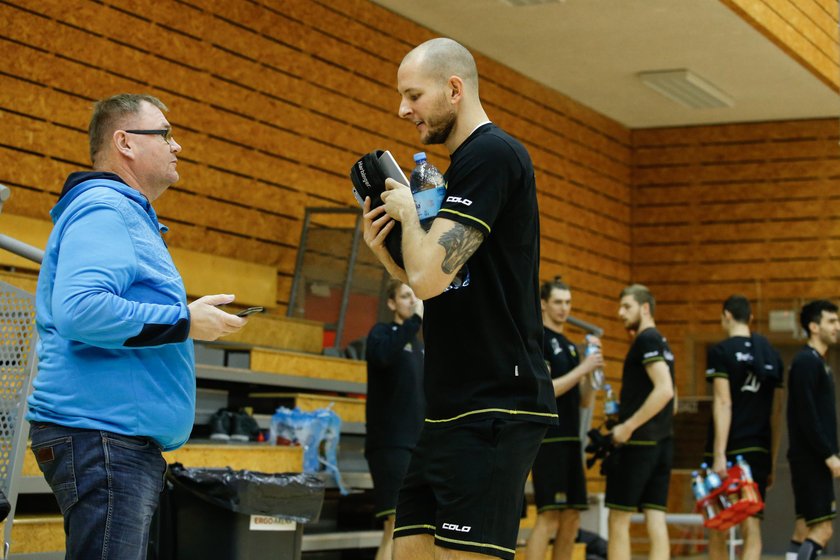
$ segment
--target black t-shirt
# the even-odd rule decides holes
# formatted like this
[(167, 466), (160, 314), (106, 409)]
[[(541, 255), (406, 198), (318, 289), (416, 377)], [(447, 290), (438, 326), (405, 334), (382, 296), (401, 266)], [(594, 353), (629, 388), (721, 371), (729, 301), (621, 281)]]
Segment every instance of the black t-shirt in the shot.
[[(560, 378), (579, 365), (580, 358), (576, 347), (562, 334), (545, 327), (544, 331), (543, 348), (545, 360), (548, 364), (552, 379)], [(580, 441), (580, 389), (578, 383), (569, 390), (555, 399), (559, 418), (559, 426), (551, 426), (546, 434), (545, 439), (559, 438), (564, 441)]]
[[(771, 415), (775, 389), (783, 387), (783, 363), (778, 353), (765, 338), (754, 333), (751, 337), (737, 336), (729, 338), (710, 348), (707, 353), (706, 380), (711, 383), (717, 378), (728, 379), (730, 385), (731, 409), (731, 422), (726, 450), (733, 453), (757, 447), (770, 452), (771, 445)], [(712, 452), (714, 440), (714, 418), (711, 419), (708, 433), (706, 451)], [(755, 354), (763, 356), (756, 362)], [(755, 371), (756, 367), (761, 368), (760, 372)]]
[(542, 325), (539, 295), (539, 221), (533, 165), (525, 148), (517, 141), (492, 124), (485, 124), (472, 133), (451, 156), (451, 163), (445, 175), (447, 192), (438, 216), (480, 230), (486, 237), (467, 263), (469, 278), (457, 288), (453, 287), (425, 302), (424, 333), (427, 348), (425, 370), (427, 422), (468, 421), (480, 415), (556, 424), (557, 418), (552, 386), (542, 353)]
[(835, 400), (835, 383), (833, 373), (821, 355), (813, 347), (805, 346), (794, 358), (789, 372), (788, 385), (787, 417), (789, 441), (788, 458), (792, 460), (803, 458), (823, 460), (838, 452)]
[(418, 338), (421, 322), (420, 317), (415, 315), (400, 325), (394, 322), (376, 324), (368, 335), (365, 355), (367, 362), (366, 437), (365, 447), (368, 451), (383, 447), (414, 448), (424, 421), (425, 403), (423, 392), (423, 344)]
[[(666, 340), (655, 328), (648, 328), (638, 333), (629, 350), (624, 362), (619, 407), (619, 421), (623, 422), (639, 410), (653, 389), (653, 384), (646, 370), (646, 366), (657, 361), (665, 361), (668, 366), (673, 384), (674, 378), (674, 357)], [(672, 435), (673, 398), (660, 411), (644, 424), (634, 431), (629, 441), (638, 443), (647, 442), (657, 442)]]

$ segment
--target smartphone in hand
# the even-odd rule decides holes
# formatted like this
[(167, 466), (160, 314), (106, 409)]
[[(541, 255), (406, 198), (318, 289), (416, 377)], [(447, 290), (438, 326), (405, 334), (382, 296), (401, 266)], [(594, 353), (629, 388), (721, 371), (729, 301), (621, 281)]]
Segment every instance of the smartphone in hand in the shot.
[(246, 317), (253, 314), (257, 313), (261, 313), (265, 311), (265, 308), (261, 306), (253, 306), (255, 307), (250, 307), (244, 310), (237, 313), (236, 315), (240, 317)]

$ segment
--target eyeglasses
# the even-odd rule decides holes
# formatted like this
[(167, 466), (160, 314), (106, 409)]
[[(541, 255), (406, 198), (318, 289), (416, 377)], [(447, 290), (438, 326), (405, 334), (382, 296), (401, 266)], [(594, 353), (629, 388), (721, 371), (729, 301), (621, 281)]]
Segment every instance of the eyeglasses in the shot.
[(148, 135), (159, 135), (163, 137), (167, 144), (171, 143), (173, 137), (171, 128), (164, 129), (144, 130), (125, 130), (124, 132), (133, 134)]

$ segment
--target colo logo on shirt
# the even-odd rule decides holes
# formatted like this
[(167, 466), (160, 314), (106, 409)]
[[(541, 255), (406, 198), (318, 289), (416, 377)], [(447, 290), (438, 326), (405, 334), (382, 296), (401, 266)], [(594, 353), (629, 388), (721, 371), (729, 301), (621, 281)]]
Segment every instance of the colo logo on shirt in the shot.
[(451, 196), (447, 197), (446, 202), (458, 203), (462, 204), (466, 206), (470, 206), (472, 203), (472, 201), (468, 199), (463, 198), (456, 196)]

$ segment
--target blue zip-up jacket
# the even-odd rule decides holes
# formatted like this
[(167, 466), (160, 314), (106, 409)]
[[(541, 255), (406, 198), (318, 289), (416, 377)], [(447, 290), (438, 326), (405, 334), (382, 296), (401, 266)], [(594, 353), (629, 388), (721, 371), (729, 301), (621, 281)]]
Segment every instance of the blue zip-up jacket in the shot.
[(184, 285), (160, 234), (167, 229), (159, 223), (149, 200), (114, 174), (98, 172), (71, 173), (51, 216), (54, 223), (40, 271), (36, 296), (36, 319), (39, 338), (37, 349), (39, 361), (33, 392), (29, 399), (29, 421), (43, 421), (69, 427), (111, 431), (119, 434), (152, 437), (165, 451), (177, 448), (188, 439), (194, 420), (195, 394), (194, 349), (189, 334), (189, 316)]

